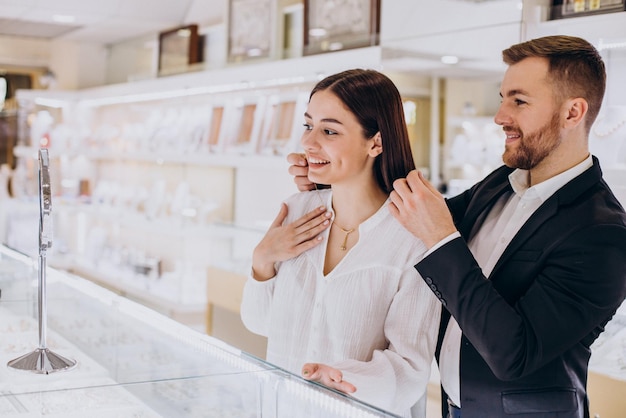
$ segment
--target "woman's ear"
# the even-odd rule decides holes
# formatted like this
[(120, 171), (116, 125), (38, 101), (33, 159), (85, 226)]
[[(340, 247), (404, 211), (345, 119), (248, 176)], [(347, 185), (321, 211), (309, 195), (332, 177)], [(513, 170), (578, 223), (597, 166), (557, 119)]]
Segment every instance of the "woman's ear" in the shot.
[(382, 138), (380, 132), (377, 132), (372, 139), (373, 139), (369, 154), (371, 157), (375, 157), (379, 155), (383, 152)]

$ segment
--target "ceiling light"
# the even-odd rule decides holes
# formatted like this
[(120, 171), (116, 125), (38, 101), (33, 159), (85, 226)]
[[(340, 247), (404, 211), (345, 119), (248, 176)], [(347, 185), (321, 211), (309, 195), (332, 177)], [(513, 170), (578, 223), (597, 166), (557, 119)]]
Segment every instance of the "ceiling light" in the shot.
[(69, 15), (62, 15), (58, 14), (52, 16), (52, 20), (59, 23), (72, 23), (76, 20), (75, 16)]
[(313, 37), (321, 37), (326, 36), (327, 32), (324, 28), (313, 28), (309, 30), (309, 35)]
[(451, 65), (456, 64), (459, 62), (459, 58), (456, 56), (449, 55), (445, 56), (442, 56), (441, 58), (441, 62), (445, 64)]

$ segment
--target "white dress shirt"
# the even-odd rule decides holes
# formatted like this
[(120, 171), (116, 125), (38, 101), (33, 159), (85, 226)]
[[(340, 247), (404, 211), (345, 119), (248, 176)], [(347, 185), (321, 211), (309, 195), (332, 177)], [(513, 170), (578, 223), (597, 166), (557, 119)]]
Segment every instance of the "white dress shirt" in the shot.
[[(357, 389), (353, 396), (386, 410), (405, 416), (425, 417), (425, 393), (435, 349), (441, 307), (439, 302), (413, 267), (426, 251), (426, 246), (395, 221), (385, 203), (376, 213), (358, 227), (359, 240), (329, 274), (323, 275), (328, 229), (323, 243), (293, 259), (278, 264), (276, 277), (264, 282), (259, 282), (250, 277), (245, 285), (241, 310), (242, 321), (251, 331), (268, 337), (267, 360), (298, 375), (306, 362), (323, 363), (342, 371), (344, 380), (354, 384)], [(318, 192), (299, 193), (287, 199), (289, 210), (285, 225), (322, 204), (331, 208), (331, 190)]]
[[(594, 165), (590, 154), (584, 161), (564, 172), (529, 188), (527, 170), (517, 169), (508, 176), (513, 192), (504, 194), (493, 207), (478, 231), (468, 244), (469, 248), (480, 267), (485, 277), (489, 277), (497, 262), (513, 238), (530, 217), (546, 200), (567, 183)], [(460, 345), (462, 333), (455, 319), (451, 318), (445, 333), (440, 356), (440, 372), (442, 385), (448, 396), (455, 405), (462, 407), (460, 397), (460, 370), (459, 366), (460, 350)], [(457, 232), (429, 250), (428, 255), (455, 236), (461, 236)]]

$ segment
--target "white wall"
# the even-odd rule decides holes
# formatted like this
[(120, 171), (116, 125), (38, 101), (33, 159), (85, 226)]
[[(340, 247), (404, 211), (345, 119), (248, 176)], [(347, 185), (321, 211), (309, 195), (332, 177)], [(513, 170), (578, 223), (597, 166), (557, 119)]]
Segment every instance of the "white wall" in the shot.
[(383, 0), (381, 7), (381, 43), (399, 39), (412, 38), (418, 38), (432, 34), (458, 33), (465, 30), (493, 26), (501, 26), (511, 23), (518, 24), (521, 20), (521, 11), (518, 5), (520, 0), (506, 0), (481, 2), (456, 0), (440, 0), (436, 1), (428, 0)]
[(108, 56), (106, 72), (106, 84), (112, 84), (123, 83), (144, 78), (152, 78), (156, 76), (157, 67), (158, 39), (156, 34), (112, 45), (108, 47)]
[(57, 75), (57, 88), (63, 90), (74, 90), (97, 86), (104, 84), (107, 64), (107, 52), (105, 47), (99, 44), (79, 43), (67, 41), (52, 41), (50, 44), (50, 52), (49, 67)]
[(102, 45), (96, 44), (79, 43), (66, 41), (54, 41), (32, 38), (23, 38), (8, 36), (0, 36), (0, 65), (13, 65), (23, 67), (49, 68), (57, 76), (57, 83), (56, 88), (62, 90), (71, 90), (103, 85), (106, 65), (106, 50)]
[(4, 36), (0, 35), (0, 65), (30, 66), (33, 67), (48, 67), (50, 59), (50, 41), (33, 38), (23, 38), (8, 36)]

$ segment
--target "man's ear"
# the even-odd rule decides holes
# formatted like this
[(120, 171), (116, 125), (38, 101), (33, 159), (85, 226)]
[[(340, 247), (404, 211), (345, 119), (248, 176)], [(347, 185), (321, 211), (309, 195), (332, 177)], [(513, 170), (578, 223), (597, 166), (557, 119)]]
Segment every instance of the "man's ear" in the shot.
[(584, 122), (588, 109), (588, 104), (586, 100), (582, 98), (574, 98), (566, 101), (564, 107), (565, 116), (564, 123), (564, 127), (574, 127)]
[(369, 154), (370, 154), (371, 157), (375, 157), (379, 155), (383, 152), (382, 138), (380, 132), (377, 132), (372, 139), (373, 139)]

